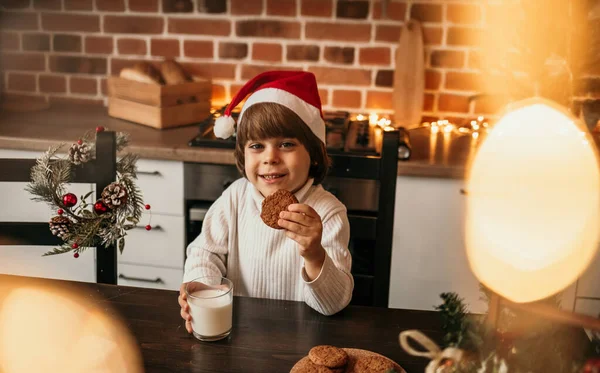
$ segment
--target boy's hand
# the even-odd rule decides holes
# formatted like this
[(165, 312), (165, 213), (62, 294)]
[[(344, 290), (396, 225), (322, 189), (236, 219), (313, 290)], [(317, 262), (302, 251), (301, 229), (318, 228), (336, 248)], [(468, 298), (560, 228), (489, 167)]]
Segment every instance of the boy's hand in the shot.
[(326, 255), (325, 251), (321, 244), (322, 234), (322, 222), (320, 217), (316, 211), (311, 207), (305, 204), (292, 204), (288, 207), (288, 211), (281, 211), (278, 223), (282, 228), (286, 229), (286, 236), (299, 243), (300, 249), (299, 254), (305, 259), (305, 269), (310, 280), (314, 280), (319, 274)]
[(190, 314), (189, 304), (187, 302), (187, 295), (185, 291), (185, 286), (186, 288), (187, 283), (183, 283), (180, 288), (180, 294), (178, 298), (178, 301), (181, 308), (180, 315), (185, 321), (185, 326), (188, 333), (192, 334), (192, 327), (191, 322), (192, 318)]

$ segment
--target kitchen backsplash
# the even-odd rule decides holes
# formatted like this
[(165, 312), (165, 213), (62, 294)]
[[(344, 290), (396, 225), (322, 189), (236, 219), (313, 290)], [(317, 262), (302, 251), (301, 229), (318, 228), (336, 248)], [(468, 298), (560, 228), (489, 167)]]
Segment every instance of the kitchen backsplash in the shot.
[[(1, 45), (2, 90), (5, 97), (33, 96), (38, 100), (57, 102), (77, 102), (106, 103), (106, 75), (117, 75), (121, 68), (140, 60), (159, 60), (169, 56), (183, 63), (194, 74), (211, 78), (213, 82), (213, 106), (225, 104), (250, 77), (269, 69), (305, 69), (316, 74), (325, 110), (343, 109), (356, 113), (392, 113), (392, 89), (394, 69), (394, 55), (403, 23), (412, 18), (422, 22), (425, 47), (425, 75), (424, 120), (436, 118), (462, 119), (494, 113), (505, 101), (497, 96), (470, 102), (469, 97), (484, 90), (481, 66), (481, 34), (490, 15), (484, 0), (407, 0), (403, 1), (260, 0), (4, 0), (2, 4)], [(592, 97), (600, 93), (599, 83), (600, 67), (588, 71), (577, 85), (577, 95)]]

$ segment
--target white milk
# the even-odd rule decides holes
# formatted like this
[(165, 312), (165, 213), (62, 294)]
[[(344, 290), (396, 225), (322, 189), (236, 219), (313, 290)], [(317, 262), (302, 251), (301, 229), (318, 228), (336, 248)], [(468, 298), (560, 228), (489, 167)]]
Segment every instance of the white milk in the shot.
[(216, 336), (228, 332), (232, 327), (232, 298), (230, 294), (224, 295), (227, 292), (216, 289), (207, 289), (193, 292), (191, 295), (198, 298), (188, 297), (188, 302), (192, 318), (192, 328), (198, 334), (204, 337)]

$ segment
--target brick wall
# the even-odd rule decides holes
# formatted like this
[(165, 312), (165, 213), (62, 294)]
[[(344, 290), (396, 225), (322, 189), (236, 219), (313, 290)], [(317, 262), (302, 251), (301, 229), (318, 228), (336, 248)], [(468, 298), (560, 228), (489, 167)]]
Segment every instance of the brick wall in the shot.
[[(173, 56), (195, 74), (213, 79), (213, 105), (218, 106), (229, 100), (246, 80), (265, 70), (297, 68), (315, 72), (325, 110), (342, 109), (357, 112), (392, 113), (393, 58), (403, 22), (411, 18), (422, 21), (426, 53), (426, 90), (424, 104), (425, 118), (466, 118), (494, 113), (506, 100), (495, 97), (473, 101), (467, 98), (485, 89), (481, 65), (481, 33), (490, 15), (480, 0), (392, 0), (350, 1), (330, 0), (3, 0), (0, 45), (4, 97), (36, 96), (39, 100), (105, 103), (106, 76), (118, 74), (121, 68), (139, 60), (157, 60)], [(599, 89), (593, 74), (584, 75), (577, 94), (584, 96)]]

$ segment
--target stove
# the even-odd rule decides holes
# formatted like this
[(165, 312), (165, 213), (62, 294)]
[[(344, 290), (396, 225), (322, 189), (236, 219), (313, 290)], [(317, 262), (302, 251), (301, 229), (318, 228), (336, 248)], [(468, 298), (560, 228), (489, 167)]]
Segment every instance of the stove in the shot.
[[(329, 111), (323, 113), (326, 129), (326, 140), (328, 153), (332, 155), (339, 154), (349, 155), (380, 156), (380, 150), (377, 146), (373, 130), (369, 125), (368, 120), (354, 121), (350, 120), (350, 113), (346, 111)], [(213, 132), (214, 122), (225, 110), (225, 106), (210, 114), (206, 119), (199, 123), (199, 133), (187, 143), (193, 147), (202, 147), (234, 149), (236, 140), (235, 135), (227, 139), (221, 139), (216, 137)], [(240, 112), (233, 112), (232, 117), (237, 120)]]

